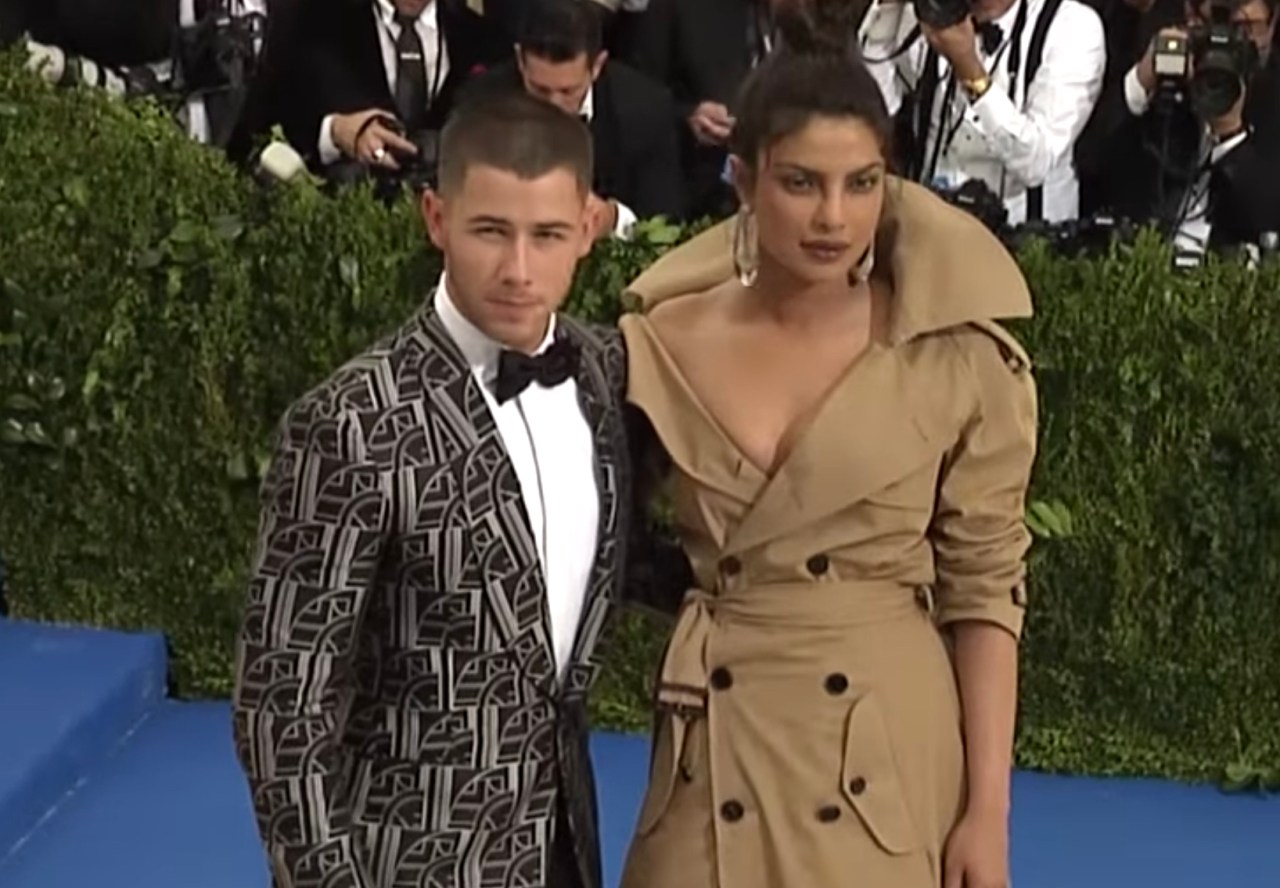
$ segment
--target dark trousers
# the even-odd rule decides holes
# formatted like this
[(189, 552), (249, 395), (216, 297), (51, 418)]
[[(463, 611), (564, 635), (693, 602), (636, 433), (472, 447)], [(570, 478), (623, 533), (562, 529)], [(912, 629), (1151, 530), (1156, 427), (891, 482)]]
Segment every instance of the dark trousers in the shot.
[(583, 888), (580, 868), (573, 842), (572, 835), (564, 805), (558, 807), (555, 829), (555, 835), (552, 848), (547, 888)]

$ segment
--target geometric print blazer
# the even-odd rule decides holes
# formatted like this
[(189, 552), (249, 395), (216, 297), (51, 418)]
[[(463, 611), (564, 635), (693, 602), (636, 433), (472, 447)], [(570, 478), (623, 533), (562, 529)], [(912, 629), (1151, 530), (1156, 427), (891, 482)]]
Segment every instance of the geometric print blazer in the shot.
[(281, 422), (273, 462), (263, 485), (262, 516), (244, 618), (237, 640), (234, 732), (238, 756), (248, 776), (257, 822), (277, 888), (545, 888), (557, 807), (564, 803), (585, 887), (601, 884), (595, 788), (588, 751), (585, 696), (599, 669), (598, 641), (621, 587), (633, 502), (622, 402), (627, 364), (619, 335), (561, 316), (558, 322), (581, 347), (580, 401), (594, 437), (600, 505), (599, 544), (571, 662), (562, 679), (555, 668), (543, 579), (516, 474), (475, 377), (428, 301), (412, 320), (292, 405)]

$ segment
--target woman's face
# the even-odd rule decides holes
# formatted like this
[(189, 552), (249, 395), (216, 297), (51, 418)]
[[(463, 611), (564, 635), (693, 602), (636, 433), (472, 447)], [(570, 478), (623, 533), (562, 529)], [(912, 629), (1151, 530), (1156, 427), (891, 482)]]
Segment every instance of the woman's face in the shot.
[(779, 140), (762, 152), (756, 170), (750, 172), (741, 164), (736, 167), (741, 201), (754, 210), (760, 260), (776, 263), (807, 285), (845, 281), (872, 242), (883, 203), (886, 160), (878, 137), (871, 127), (858, 119), (815, 117), (798, 131)]

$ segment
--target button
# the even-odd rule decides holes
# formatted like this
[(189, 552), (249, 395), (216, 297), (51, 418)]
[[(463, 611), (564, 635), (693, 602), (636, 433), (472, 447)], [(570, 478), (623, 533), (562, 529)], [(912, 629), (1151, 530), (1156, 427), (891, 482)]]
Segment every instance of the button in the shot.
[(823, 823), (832, 823), (840, 819), (841, 815), (840, 808), (833, 805), (829, 805), (821, 807), (817, 812), (817, 819)]
[(742, 567), (741, 562), (736, 556), (729, 556), (720, 561), (720, 569), (725, 575), (732, 576), (738, 574)]
[(812, 557), (807, 561), (806, 566), (809, 572), (817, 577), (826, 574), (829, 568), (829, 560), (827, 556), (823, 554), (819, 554)]
[(846, 676), (841, 673), (831, 673), (825, 680), (824, 685), (827, 692), (834, 696), (838, 696), (844, 693), (848, 688), (849, 682)]
[(710, 673), (710, 683), (713, 689), (718, 690), (726, 690), (732, 686), (733, 682), (733, 678), (731, 673), (726, 667), (717, 667)]
[(720, 811), (722, 816), (726, 821), (735, 822), (739, 820), (743, 817), (745, 812), (741, 803), (735, 800), (728, 800), (721, 805)]
[(854, 777), (849, 784), (849, 789), (850, 793), (856, 796), (863, 794), (867, 787), (867, 781), (861, 777)]

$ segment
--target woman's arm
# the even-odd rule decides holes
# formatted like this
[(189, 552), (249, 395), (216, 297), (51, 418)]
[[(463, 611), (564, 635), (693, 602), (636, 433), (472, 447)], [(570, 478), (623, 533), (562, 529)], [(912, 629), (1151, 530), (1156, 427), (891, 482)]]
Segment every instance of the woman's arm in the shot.
[(954, 625), (955, 663), (961, 699), (966, 747), (966, 766), (968, 777), (968, 810), (1003, 822), (1009, 811), (1018, 678), (1018, 644), (1014, 636), (1000, 626), (979, 622), (964, 622)]

